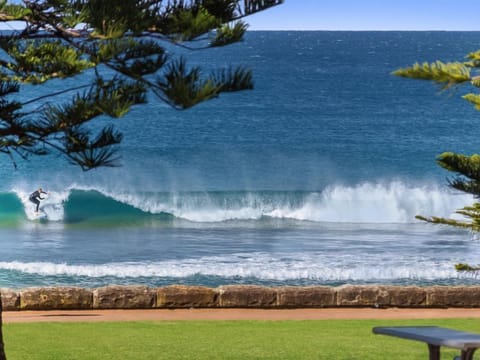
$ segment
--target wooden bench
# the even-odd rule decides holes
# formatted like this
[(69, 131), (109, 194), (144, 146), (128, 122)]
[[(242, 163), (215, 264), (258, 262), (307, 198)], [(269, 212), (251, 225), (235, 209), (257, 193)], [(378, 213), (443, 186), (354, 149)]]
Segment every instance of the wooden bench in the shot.
[(373, 327), (373, 333), (386, 335), (423, 342), (428, 345), (430, 360), (440, 360), (440, 347), (444, 347), (453, 348), (461, 350), (461, 355), (453, 359), (456, 360), (472, 360), (474, 352), (480, 347), (480, 334), (471, 333), (445, 328), (433, 326), (409, 326), (405, 327)]

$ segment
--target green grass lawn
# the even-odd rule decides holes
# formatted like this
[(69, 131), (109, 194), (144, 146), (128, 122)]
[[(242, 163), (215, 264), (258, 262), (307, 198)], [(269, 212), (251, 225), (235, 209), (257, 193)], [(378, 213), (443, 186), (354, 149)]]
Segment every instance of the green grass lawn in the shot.
[[(38, 323), (4, 324), (4, 338), (8, 360), (63, 359), (74, 360), (99, 359), (103, 360), (114, 359), (244, 359), (369, 359), (382, 360), (387, 359), (424, 360), (429, 358), (426, 344), (374, 334), (370, 331), (374, 326), (435, 325), (480, 333), (480, 319), (454, 319), (450, 320), (345, 320), (297, 321), (186, 321), (144, 322), (60, 323)], [(444, 350), (441, 358), (451, 360), (457, 352), (453, 350)], [(480, 359), (480, 352), (475, 359)]]

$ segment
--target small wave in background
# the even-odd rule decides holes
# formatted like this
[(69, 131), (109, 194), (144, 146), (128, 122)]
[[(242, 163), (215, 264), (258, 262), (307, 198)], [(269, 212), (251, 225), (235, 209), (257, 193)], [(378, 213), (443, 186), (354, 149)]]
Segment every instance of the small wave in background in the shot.
[[(458, 274), (452, 266), (432, 260), (420, 255), (400, 257), (382, 267), (371, 267), (366, 261), (358, 262), (350, 256), (334, 258), (319, 254), (306, 255), (299, 253), (293, 253), (288, 256), (279, 256), (266, 253), (243, 253), (225, 256), (205, 257), (154, 262), (136, 262), (93, 264), (74, 264), (43, 262), (0, 262), (0, 270), (16, 274), (16, 278), (24, 282), (27, 287), (29, 280), (44, 278), (63, 284), (87, 282), (96, 286), (108, 285), (110, 281), (118, 284), (146, 282), (150, 285), (160, 285), (180, 282), (209, 284), (215, 278), (215, 285), (233, 283), (240, 281), (244, 283), (287, 284), (303, 284), (307, 285), (324, 284), (369, 283), (403, 284), (468, 282), (475, 279), (468, 275)], [(421, 265), (411, 267), (412, 260)], [(373, 256), (370, 260), (375, 261)]]

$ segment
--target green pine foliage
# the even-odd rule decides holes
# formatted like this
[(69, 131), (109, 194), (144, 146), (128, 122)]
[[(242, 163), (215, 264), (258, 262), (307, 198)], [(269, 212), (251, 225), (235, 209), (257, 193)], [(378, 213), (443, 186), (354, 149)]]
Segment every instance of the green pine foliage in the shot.
[(78, 0), (72, 2), (72, 9), (78, 13), (81, 19), (94, 29), (89, 35), (92, 37), (106, 38), (113, 39), (123, 37), (126, 32), (130, 31), (137, 35), (150, 28), (153, 24), (161, 3), (160, 1), (138, 0)]
[(11, 41), (0, 45), (10, 56), (13, 59), (5, 65), (12, 74), (11, 79), (26, 83), (41, 84), (53, 78), (64, 78), (73, 76), (93, 66), (93, 63), (83, 58), (81, 52), (59, 40), (53, 41), (34, 40), (21, 43)]
[[(410, 67), (398, 69), (393, 74), (404, 77), (415, 79), (428, 80), (442, 85), (443, 90), (460, 85), (469, 86), (474, 90), (480, 87), (480, 77), (477, 70), (480, 66), (480, 50), (467, 54), (468, 61), (445, 63), (438, 61), (431, 63), (415, 64)], [(474, 198), (480, 198), (480, 154), (467, 155), (448, 152), (444, 152), (437, 157), (437, 164), (455, 175), (447, 181), (449, 186), (457, 191), (473, 195)], [(455, 211), (460, 219), (446, 219), (441, 217), (417, 215), (417, 219), (431, 223), (457, 227), (467, 229), (475, 233), (480, 232), (480, 202), (476, 202)], [(474, 105), (475, 109), (480, 111), (480, 94), (472, 92), (461, 97)], [(456, 269), (460, 271), (479, 272), (480, 267), (467, 264), (456, 264)]]
[(10, 21), (24, 18), (30, 15), (31, 13), (30, 9), (24, 7), (16, 3), (10, 3), (6, 0), (0, 0), (0, 21)]
[(393, 74), (399, 76), (418, 79), (431, 80), (437, 83), (442, 84), (444, 89), (469, 81), (471, 79), (470, 70), (465, 64), (457, 62), (449, 63), (444, 63), (440, 61), (437, 61), (433, 63), (423, 63), (421, 64), (417, 63), (410, 67), (400, 69), (395, 71)]
[(239, 21), (232, 26), (229, 24), (225, 24), (217, 29), (215, 39), (211, 42), (211, 46), (214, 47), (223, 46), (240, 41), (242, 38), (248, 27), (244, 22)]
[(221, 90), (219, 86), (209, 79), (202, 79), (201, 74), (201, 69), (198, 67), (188, 69), (184, 59), (180, 59), (179, 61), (169, 64), (166, 73), (163, 77), (158, 79), (158, 86), (169, 101), (171, 105), (180, 109), (185, 109), (193, 106), (200, 102), (217, 96)]
[(169, 34), (172, 35), (175, 41), (191, 41), (219, 25), (219, 20), (212, 15), (204, 8), (201, 8), (197, 10), (191, 9), (184, 9), (174, 14), (170, 18)]
[(475, 272), (480, 271), (480, 267), (476, 266), (474, 267), (468, 264), (460, 263), (455, 265), (455, 269), (458, 271)]
[[(23, 2), (0, 0), (0, 21), (8, 26), (10, 21), (19, 21), (25, 24), (23, 28), (1, 33), (0, 39), (0, 153), (9, 156), (14, 166), (21, 159), (54, 153), (63, 154), (67, 160), (85, 170), (118, 165), (116, 150), (123, 136), (109, 125), (94, 132), (89, 123), (101, 116), (119, 118), (127, 114), (132, 107), (145, 103), (147, 99), (166, 103), (176, 109), (186, 109), (216, 97), (222, 93), (253, 89), (252, 72), (242, 66), (214, 70), (210, 75), (202, 73), (201, 68), (188, 66), (185, 52), (232, 44), (242, 40), (247, 27), (240, 19), (250, 14), (280, 4), (281, 0), (263, 2), (261, 7), (256, 0), (42, 0)], [(63, 79), (79, 75), (89, 72), (92, 82), (80, 82), (73, 87), (64, 89), (52, 94), (44, 94), (21, 103), (12, 100), (11, 94), (21, 91), (20, 83), (29, 86), (40, 86), (54, 79)], [(39, 109), (39, 115), (21, 111), (24, 106), (62, 95), (62, 102), (53, 101)], [(175, 56), (175, 46), (183, 53), (182, 57)], [(167, 57), (166, 44), (170, 48)]]
[(476, 154), (469, 156), (464, 155), (450, 152), (444, 152), (437, 157), (437, 163), (442, 167), (447, 170), (474, 180), (480, 181), (480, 155)]
[(467, 55), (467, 58), (471, 60), (467, 64), (472, 67), (480, 67), (480, 50), (477, 51), (473, 52), (472, 52)]
[(213, 75), (213, 80), (214, 82), (220, 90), (225, 92), (236, 91), (243, 89), (253, 89), (253, 76), (251, 70), (244, 68), (240, 67), (236, 68), (224, 69)]
[[(480, 110), (480, 95), (476, 94), (469, 93), (469, 94), (464, 95), (463, 98), (471, 103), (475, 106), (475, 109)], [(478, 87), (480, 87), (480, 79), (476, 79), (474, 85)]]

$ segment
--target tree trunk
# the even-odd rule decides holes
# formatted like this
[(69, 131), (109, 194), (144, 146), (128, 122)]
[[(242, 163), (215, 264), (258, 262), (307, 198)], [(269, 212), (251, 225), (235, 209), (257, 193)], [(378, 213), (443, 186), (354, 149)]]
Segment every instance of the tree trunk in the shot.
[(1, 294), (0, 297), (0, 360), (6, 360), (6, 356), (4, 350), (3, 336), (2, 329), (2, 307)]

